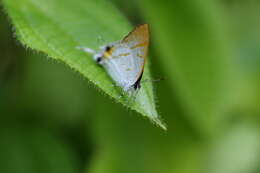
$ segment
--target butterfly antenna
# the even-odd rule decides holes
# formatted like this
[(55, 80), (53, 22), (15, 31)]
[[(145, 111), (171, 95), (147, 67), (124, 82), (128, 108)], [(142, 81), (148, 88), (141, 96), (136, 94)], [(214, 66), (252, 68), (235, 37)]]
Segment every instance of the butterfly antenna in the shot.
[(77, 46), (76, 48), (80, 50), (84, 50), (83, 51), (91, 54), (95, 54), (95, 51), (93, 49), (81, 46)]
[(159, 77), (161, 78), (153, 79), (145, 79), (141, 81), (142, 83), (149, 82), (159, 82), (166, 79), (165, 77)]
[(97, 37), (99, 44), (100, 42), (102, 46), (103, 45), (105, 41), (102, 36), (98, 36), (98, 39)]

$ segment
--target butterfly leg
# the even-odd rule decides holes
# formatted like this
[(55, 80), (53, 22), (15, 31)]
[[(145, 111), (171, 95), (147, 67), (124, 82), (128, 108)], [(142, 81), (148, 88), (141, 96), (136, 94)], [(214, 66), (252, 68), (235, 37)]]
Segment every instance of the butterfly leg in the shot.
[(139, 89), (135, 89), (131, 87), (131, 88), (128, 89), (126, 93), (126, 94), (129, 98), (127, 100), (127, 104), (129, 107), (133, 105), (135, 102), (138, 95), (140, 89), (138, 88)]

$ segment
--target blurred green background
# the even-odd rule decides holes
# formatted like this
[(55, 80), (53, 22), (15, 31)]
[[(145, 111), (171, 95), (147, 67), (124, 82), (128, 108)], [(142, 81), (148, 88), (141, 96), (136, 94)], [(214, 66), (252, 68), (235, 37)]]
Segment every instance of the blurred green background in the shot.
[(85, 172), (96, 173), (203, 173), (260, 173), (260, 33), (260, 2), (256, 0), (219, 0), (212, 1), (200, 0), (196, 1), (188, 0), (161, 1), (149, 0), (134, 1), (110, 0), (133, 25), (143, 23), (149, 23), (151, 28), (151, 45), (149, 55), (150, 66), (154, 78), (162, 76), (167, 80), (154, 84), (157, 97), (158, 109), (168, 128), (166, 132), (153, 125), (147, 120), (117, 104), (93, 87), (79, 74), (62, 64), (23, 47), (14, 37), (12, 26), (8, 21), (7, 15), (1, 9), (0, 22), (0, 173), (44, 173), (48, 172), (77, 173)]

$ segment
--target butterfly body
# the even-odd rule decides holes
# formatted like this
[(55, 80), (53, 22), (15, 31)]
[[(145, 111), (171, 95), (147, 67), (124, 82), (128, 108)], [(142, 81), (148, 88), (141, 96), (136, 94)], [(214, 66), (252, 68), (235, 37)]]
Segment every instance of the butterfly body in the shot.
[(98, 52), (96, 52), (88, 48), (82, 49), (93, 54), (93, 59), (99, 64), (104, 67), (107, 72), (115, 82), (119, 86), (126, 92), (131, 92), (136, 90), (141, 87), (141, 81), (145, 63), (147, 51), (149, 43), (148, 25), (144, 24), (137, 27), (131, 32), (122, 40), (102, 46)]

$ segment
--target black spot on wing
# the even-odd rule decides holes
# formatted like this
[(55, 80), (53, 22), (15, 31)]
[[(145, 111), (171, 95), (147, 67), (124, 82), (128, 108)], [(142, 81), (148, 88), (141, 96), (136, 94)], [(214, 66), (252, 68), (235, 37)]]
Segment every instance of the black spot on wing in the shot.
[(141, 88), (141, 83), (140, 83), (142, 78), (143, 72), (144, 71), (142, 71), (139, 77), (135, 83), (133, 85), (134, 89), (136, 90)]

